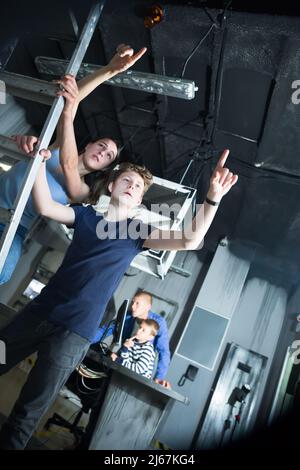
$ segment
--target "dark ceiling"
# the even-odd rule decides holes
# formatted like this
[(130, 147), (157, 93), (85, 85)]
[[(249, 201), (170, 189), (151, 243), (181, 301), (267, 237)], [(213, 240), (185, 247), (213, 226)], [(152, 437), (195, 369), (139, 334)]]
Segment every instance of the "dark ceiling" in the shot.
[[(293, 82), (300, 79), (300, 18), (292, 3), (286, 2), (280, 7), (261, 2), (258, 8), (254, 2), (166, 1), (158, 2), (164, 9), (164, 20), (152, 29), (145, 29), (143, 21), (145, 6), (152, 2), (141, 0), (107, 0), (99, 25), (83, 62), (106, 64), (120, 42), (131, 44), (136, 50), (146, 45), (149, 51), (135, 66), (135, 70), (180, 77), (185, 63), (184, 77), (195, 81), (198, 88), (195, 99), (189, 101), (104, 85), (87, 98), (82, 105), (76, 121), (76, 130), (79, 146), (83, 146), (92, 136), (107, 135), (120, 139), (124, 146), (123, 159), (145, 164), (158, 176), (179, 182), (189, 163), (193, 160), (183, 184), (198, 188), (198, 201), (202, 201), (208, 186), (209, 176), (222, 149), (229, 148), (231, 152), (228, 162), (231, 170), (239, 174), (239, 182), (223, 202), (204, 243), (212, 251), (221, 237), (246, 240), (258, 245), (274, 264), (298, 277), (300, 228), (300, 105), (292, 103)], [(76, 41), (68, 11), (70, 3), (80, 27), (84, 25), (92, 1), (54, 2), (37, 5), (23, 1), (14, 11), (13, 0), (4, 14), (6, 30), (2, 29), (2, 58), (10, 47), (13, 52), (6, 66), (6, 70), (50, 80), (54, 77), (39, 76), (33, 59), (39, 55), (69, 59)], [(26, 107), (28, 119), (39, 133), (49, 108), (33, 103), (19, 101)]]

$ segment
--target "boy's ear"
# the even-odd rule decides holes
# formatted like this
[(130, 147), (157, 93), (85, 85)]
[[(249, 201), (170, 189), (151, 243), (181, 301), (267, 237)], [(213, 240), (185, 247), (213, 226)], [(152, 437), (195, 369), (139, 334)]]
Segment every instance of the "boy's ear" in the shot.
[(113, 192), (112, 191), (113, 183), (112, 181), (110, 184), (109, 182), (108, 189), (109, 193)]

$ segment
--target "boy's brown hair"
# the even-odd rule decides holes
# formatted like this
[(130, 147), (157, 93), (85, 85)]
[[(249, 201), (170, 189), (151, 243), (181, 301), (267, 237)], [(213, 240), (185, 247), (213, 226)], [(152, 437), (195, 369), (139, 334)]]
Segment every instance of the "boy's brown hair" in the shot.
[(150, 327), (151, 329), (151, 335), (156, 336), (159, 330), (159, 326), (158, 322), (152, 319), (145, 319), (141, 320), (140, 324), (144, 323)]
[(153, 176), (149, 170), (144, 166), (140, 166), (130, 162), (125, 162), (120, 164), (116, 170), (111, 171), (108, 181), (107, 186), (108, 187), (110, 183), (114, 182), (120, 175), (128, 171), (132, 171), (135, 172), (141, 176), (144, 182), (144, 188), (143, 193), (144, 195), (151, 185), (153, 181)]

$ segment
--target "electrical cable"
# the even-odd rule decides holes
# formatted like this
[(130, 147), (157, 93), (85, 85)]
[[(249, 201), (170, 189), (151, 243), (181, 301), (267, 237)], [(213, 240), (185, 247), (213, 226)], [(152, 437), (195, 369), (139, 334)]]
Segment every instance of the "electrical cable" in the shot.
[(212, 29), (216, 27), (216, 25), (217, 24), (213, 23), (202, 38), (200, 40), (197, 44), (193, 49), (185, 61), (183, 67), (182, 66), (181, 78), (183, 78), (186, 68), (187, 65), (190, 60), (200, 46), (204, 41), (208, 35), (209, 35), (212, 30)]

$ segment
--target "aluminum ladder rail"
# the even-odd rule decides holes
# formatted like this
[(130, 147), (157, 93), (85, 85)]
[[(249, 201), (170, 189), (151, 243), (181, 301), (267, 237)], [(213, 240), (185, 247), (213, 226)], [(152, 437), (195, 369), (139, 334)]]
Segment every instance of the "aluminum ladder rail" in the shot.
[[(14, 203), (13, 207), (10, 211), (11, 215), (10, 221), (6, 226), (0, 241), (0, 271), (1, 273), (23, 213), (32, 189), (36, 177), (43, 159), (39, 153), (41, 149), (48, 148), (49, 143), (56, 127), (64, 106), (64, 101), (63, 97), (55, 97), (49, 113), (39, 138), (40, 142), (36, 149), (36, 154), (29, 164), (26, 172), (19, 192)], [(66, 71), (66, 73), (76, 76), (95, 29), (98, 22), (104, 6), (105, 0), (94, 3), (91, 9), (88, 17)]]

